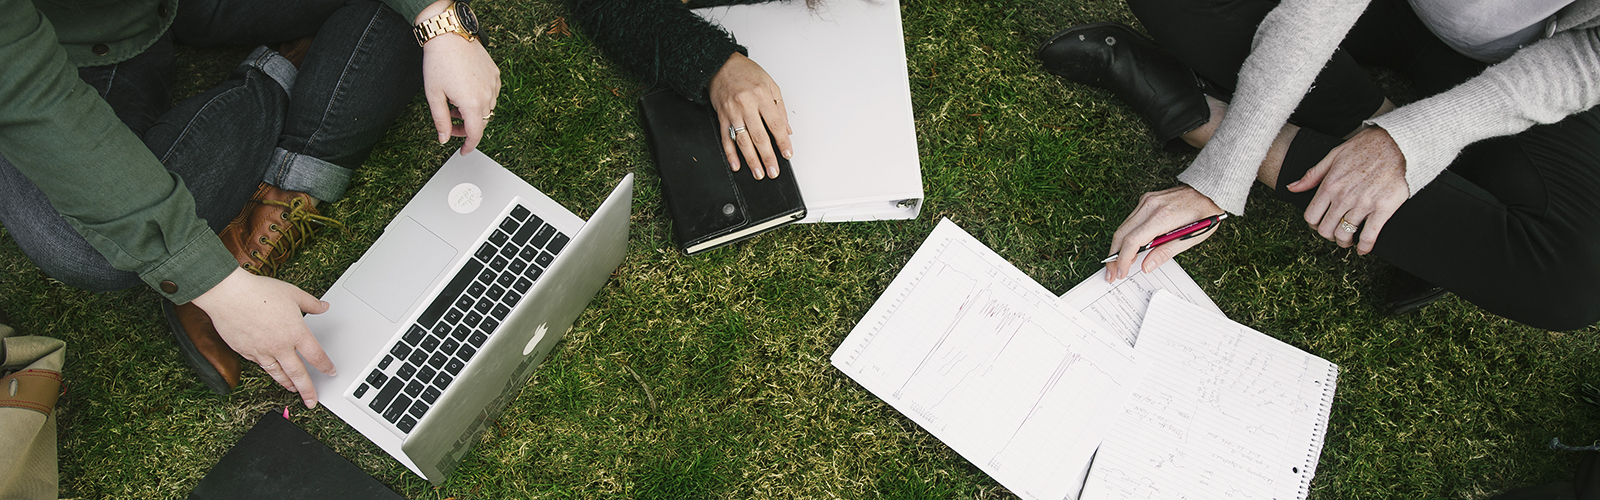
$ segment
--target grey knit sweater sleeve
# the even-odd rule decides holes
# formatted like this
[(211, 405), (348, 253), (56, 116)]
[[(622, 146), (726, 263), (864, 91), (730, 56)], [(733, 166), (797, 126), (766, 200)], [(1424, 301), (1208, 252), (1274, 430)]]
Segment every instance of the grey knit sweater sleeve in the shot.
[[(1600, 1), (1580, 0), (1564, 13), (1562, 26), (1575, 27), (1523, 49), (1505, 61), (1453, 89), (1406, 106), (1370, 121), (1390, 133), (1406, 158), (1406, 180), (1413, 195), (1445, 169), (1466, 145), (1488, 138), (1518, 133), (1536, 124), (1552, 123), (1600, 104), (1600, 35), (1595, 12), (1600, 12)], [(1366, 7), (1366, 0), (1303, 0), (1284, 2), (1267, 16), (1257, 31), (1252, 52), (1241, 69), (1238, 88), (1227, 115), (1212, 140), (1180, 178), (1232, 214), (1241, 214), (1256, 171), (1277, 133), (1343, 37)]]
[(747, 53), (727, 32), (695, 15), (690, 9), (718, 5), (758, 3), (766, 0), (695, 0), (686, 2), (678, 0), (565, 0), (575, 23), (607, 57), (648, 85), (667, 85), (694, 102), (705, 103), (707, 85), (733, 52)]
[(1563, 32), (1524, 48), (1505, 61), (1489, 68), (1482, 74), (1450, 90), (1397, 109), (1370, 122), (1389, 132), (1406, 158), (1406, 179), (1411, 194), (1415, 194), (1446, 168), (1465, 146), (1484, 139), (1518, 133), (1536, 124), (1552, 123), (1600, 104), (1600, 36), (1594, 27)]
[(1191, 186), (1230, 213), (1242, 214), (1250, 187), (1271, 143), (1344, 37), (1365, 9), (1367, 0), (1285, 0), (1267, 15), (1256, 32), (1252, 51), (1242, 66), (1234, 96), (1226, 116), (1211, 140), (1188, 169), (1179, 175), (1179, 180)]

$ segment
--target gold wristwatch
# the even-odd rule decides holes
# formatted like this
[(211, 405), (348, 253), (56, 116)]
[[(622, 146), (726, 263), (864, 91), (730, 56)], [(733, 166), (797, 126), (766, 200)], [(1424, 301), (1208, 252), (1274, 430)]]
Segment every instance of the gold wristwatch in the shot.
[(414, 34), (420, 47), (433, 38), (448, 33), (456, 33), (470, 42), (478, 41), (480, 37), (480, 27), (476, 18), (466, 1), (455, 1), (441, 13), (420, 23), (414, 27)]

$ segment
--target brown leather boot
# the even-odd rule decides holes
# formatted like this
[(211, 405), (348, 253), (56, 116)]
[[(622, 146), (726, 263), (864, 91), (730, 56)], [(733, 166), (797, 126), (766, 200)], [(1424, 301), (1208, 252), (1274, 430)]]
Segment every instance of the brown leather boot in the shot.
[[(278, 269), (310, 236), (317, 226), (325, 224), (341, 225), (338, 221), (319, 215), (306, 193), (286, 191), (263, 182), (241, 212), (218, 236), (243, 269), (254, 274), (271, 277), (276, 276)], [(239, 383), (242, 359), (221, 339), (207, 314), (192, 303), (176, 305), (164, 300), (163, 309), (179, 345), (191, 367), (207, 386), (219, 395), (226, 395)]]
[(275, 277), (280, 266), (306, 241), (317, 227), (323, 225), (343, 226), (338, 221), (320, 215), (314, 206), (311, 197), (301, 192), (286, 191), (263, 182), (242, 211), (219, 235), (225, 245), (245, 270), (258, 275)]
[(207, 314), (192, 302), (178, 306), (167, 300), (162, 300), (162, 307), (181, 352), (195, 373), (208, 388), (219, 395), (226, 395), (239, 384), (242, 358), (221, 339)]

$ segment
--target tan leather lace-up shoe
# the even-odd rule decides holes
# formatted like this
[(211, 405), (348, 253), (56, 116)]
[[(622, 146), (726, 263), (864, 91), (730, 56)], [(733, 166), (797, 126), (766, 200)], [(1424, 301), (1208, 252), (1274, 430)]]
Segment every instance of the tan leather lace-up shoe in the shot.
[(312, 198), (304, 193), (283, 190), (263, 182), (245, 208), (219, 235), (225, 245), (246, 271), (262, 276), (275, 277), (279, 269), (296, 250), (307, 241), (314, 230), (321, 225), (343, 226), (340, 222), (319, 214), (312, 202)]
[[(325, 225), (343, 226), (339, 221), (318, 214), (311, 197), (301, 192), (286, 191), (263, 182), (241, 212), (218, 236), (243, 269), (257, 275), (275, 277), (282, 264), (307, 241), (318, 226)], [(207, 314), (192, 303), (177, 305), (166, 302), (164, 311), (186, 359), (205, 384), (219, 395), (226, 395), (240, 382), (241, 358), (221, 339)]]

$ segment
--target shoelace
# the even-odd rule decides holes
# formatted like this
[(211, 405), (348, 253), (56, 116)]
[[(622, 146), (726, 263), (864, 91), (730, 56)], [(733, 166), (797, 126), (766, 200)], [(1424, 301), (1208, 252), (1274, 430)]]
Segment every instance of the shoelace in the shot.
[(342, 223), (335, 219), (310, 212), (303, 209), (305, 203), (303, 198), (295, 198), (289, 202), (271, 200), (251, 200), (259, 203), (287, 208), (280, 217), (289, 223), (289, 230), (285, 233), (276, 223), (270, 224), (268, 229), (284, 236), (280, 239), (270, 240), (263, 236), (259, 237), (260, 243), (273, 247), (265, 256), (251, 249), (251, 256), (263, 264), (259, 267), (245, 262), (241, 267), (251, 273), (264, 276), (275, 276), (280, 266), (302, 245), (309, 240), (312, 232), (320, 225), (330, 225), (343, 228)]

